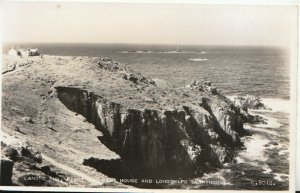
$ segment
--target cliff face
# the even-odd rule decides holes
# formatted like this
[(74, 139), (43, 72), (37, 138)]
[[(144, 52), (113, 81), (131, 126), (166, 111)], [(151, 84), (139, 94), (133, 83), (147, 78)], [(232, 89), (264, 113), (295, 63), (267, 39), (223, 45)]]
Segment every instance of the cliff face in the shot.
[(204, 99), (197, 110), (187, 106), (182, 106), (182, 109), (158, 111), (159, 110), (145, 109), (141, 110), (137, 109), (124, 108), (122, 105), (112, 102), (104, 98), (86, 90), (74, 87), (63, 87), (56, 87), (58, 99), (69, 109), (86, 117), (87, 121), (91, 123), (104, 134), (101, 141), (118, 154), (127, 165), (135, 176), (140, 177), (160, 177), (181, 176), (179, 177), (198, 175), (215, 167), (221, 167), (221, 164), (233, 161), (235, 149), (241, 146), (239, 135), (243, 130), (243, 124), (239, 114), (228, 108), (230, 107), (221, 107), (214, 103), (209, 99)]
[[(10, 68), (9, 72), (4, 71), (3, 78), (3, 96), (2, 127), (6, 133), (31, 142), (33, 147), (52, 158), (71, 167), (76, 167), (82, 172), (98, 177), (103, 181), (125, 175), (116, 170), (112, 171), (118, 165), (127, 174), (136, 178), (164, 178), (168, 179), (200, 176), (205, 172), (209, 172), (221, 167), (224, 163), (233, 162), (237, 150), (244, 147), (239, 138), (247, 133), (243, 128), (243, 123), (249, 121), (249, 114), (241, 110), (209, 83), (194, 83), (188, 88), (178, 88), (162, 80), (153, 80), (144, 76), (125, 66), (106, 59), (86, 57), (62, 57), (45, 55), (41, 58), (16, 58), (6, 57), (4, 61), (5, 66)], [(15, 164), (22, 169), (24, 164)], [(87, 182), (94, 182), (90, 178), (86, 178)], [(91, 166), (98, 171), (88, 168), (85, 166)], [(87, 184), (75, 184), (81, 186)]]

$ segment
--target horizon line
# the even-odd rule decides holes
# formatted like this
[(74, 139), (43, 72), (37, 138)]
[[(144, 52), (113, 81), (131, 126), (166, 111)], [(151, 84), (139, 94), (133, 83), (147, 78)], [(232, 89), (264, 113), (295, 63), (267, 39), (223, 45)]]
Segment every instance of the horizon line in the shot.
[(123, 45), (164, 45), (169, 46), (167, 45), (174, 46), (198, 46), (233, 46), (240, 47), (238, 46), (245, 47), (274, 47), (287, 48), (287, 46), (281, 45), (266, 45), (258, 44), (260, 45), (244, 44), (206, 44), (190, 43), (192, 44), (186, 43), (143, 43), (139, 43), (121, 42), (12, 42), (6, 41), (8, 42), (3, 41), (2, 44), (2, 45), (7, 44), (98, 44)]

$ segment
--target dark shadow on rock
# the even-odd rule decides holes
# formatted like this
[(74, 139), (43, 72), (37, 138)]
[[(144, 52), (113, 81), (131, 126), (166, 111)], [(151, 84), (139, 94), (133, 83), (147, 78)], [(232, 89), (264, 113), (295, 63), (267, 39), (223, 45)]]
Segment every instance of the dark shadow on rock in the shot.
[(147, 180), (152, 180), (151, 184), (150, 182), (146, 183), (142, 181), (143, 178), (138, 175), (132, 173), (121, 159), (114, 159), (108, 160), (91, 157), (92, 158), (84, 159), (83, 164), (83, 165), (88, 166), (94, 168), (98, 171), (111, 178), (113, 178), (118, 182), (128, 185), (140, 188), (148, 188), (155, 189), (163, 187), (167, 185), (158, 184), (154, 183), (156, 179), (152, 178), (147, 178)]
[(65, 174), (57, 172), (58, 171), (53, 170), (50, 165), (46, 165), (41, 167), (41, 171), (45, 174), (52, 177), (56, 179), (58, 179), (62, 181), (66, 182), (66, 181), (65, 177), (66, 178)]
[(14, 163), (12, 160), (4, 158), (1, 158), (1, 169), (0, 173), (1, 173), (0, 185), (11, 185), (12, 183), (11, 178), (12, 180), (12, 174)]
[(30, 146), (26, 146), (22, 147), (21, 153), (23, 157), (24, 156), (27, 157), (37, 162), (37, 163), (41, 163), (42, 161), (42, 157), (39, 151), (36, 150)]
[(107, 135), (103, 135), (105, 136), (97, 136), (98, 140), (103, 144), (110, 150), (118, 154), (118, 151), (116, 146), (115, 143), (112, 143), (113, 139)]
[(117, 179), (118, 181), (121, 179), (126, 179), (133, 178), (133, 176), (125, 164), (121, 159), (114, 159), (108, 160), (104, 159), (100, 159), (92, 157), (91, 158), (85, 159), (84, 158), (83, 165), (95, 168), (97, 171), (102, 173), (108, 176), (109, 177)]
[(229, 145), (231, 147), (238, 146), (242, 146), (242, 144), (239, 138), (238, 137), (234, 137), (224, 131), (220, 125), (218, 120), (210, 106), (209, 104), (208, 106), (208, 100), (210, 99), (204, 98), (202, 100), (202, 104), (199, 106), (201, 106), (206, 110), (208, 111), (211, 116), (213, 120), (215, 132), (217, 132), (221, 138), (220, 138), (222, 143), (225, 144)]

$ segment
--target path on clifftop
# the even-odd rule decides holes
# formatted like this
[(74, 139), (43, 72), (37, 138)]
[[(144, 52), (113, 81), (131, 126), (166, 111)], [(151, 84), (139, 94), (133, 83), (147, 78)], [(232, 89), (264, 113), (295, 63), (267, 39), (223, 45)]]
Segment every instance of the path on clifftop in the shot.
[(9, 69), (2, 72), (2, 75), (4, 75), (8, 73), (12, 72), (16, 70), (17, 66), (15, 63), (12, 67), (12, 68)]
[(85, 174), (80, 171), (70, 167), (63, 164), (59, 163), (53, 159), (49, 157), (44, 154), (42, 154), (42, 158), (49, 162), (55, 166), (74, 175), (79, 177), (89, 182), (91, 186), (100, 185), (101, 185), (101, 183), (95, 179)]
[(30, 66), (33, 62), (34, 61), (30, 61), (22, 64), (14, 63), (13, 66), (12, 66), (8, 69), (3, 71), (2, 74), (3, 75), (5, 75), (10, 74), (22, 69)]

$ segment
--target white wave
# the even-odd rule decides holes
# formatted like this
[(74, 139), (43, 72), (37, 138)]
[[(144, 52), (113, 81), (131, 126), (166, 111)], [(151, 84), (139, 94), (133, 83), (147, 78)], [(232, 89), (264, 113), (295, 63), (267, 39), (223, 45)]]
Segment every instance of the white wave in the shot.
[(278, 156), (279, 154), (280, 156), (286, 154), (290, 153), (289, 152), (289, 150), (287, 149), (283, 149), (285, 150), (281, 150), (278, 152)]
[[(262, 103), (268, 108), (271, 108), (271, 110), (252, 110), (250, 111), (257, 112), (279, 112), (290, 113), (291, 108), (290, 101), (291, 100), (276, 98), (260, 98), (262, 99)], [(237, 95), (230, 95), (226, 96), (228, 98), (232, 101), (234, 101), (235, 98), (239, 96)]]
[(265, 145), (269, 143), (271, 141), (266, 138), (260, 135), (252, 135), (254, 136), (250, 137), (250, 140), (244, 141), (244, 145), (248, 148), (246, 150), (239, 153), (239, 156), (243, 159), (247, 161), (266, 161), (267, 159), (267, 158), (264, 152), (265, 150)]
[[(268, 116), (268, 117), (260, 114), (258, 115), (267, 120), (267, 124), (255, 124), (254, 127), (257, 128), (269, 129), (271, 128), (276, 129), (281, 127), (282, 125), (279, 121), (278, 123), (278, 119), (271, 117)], [(249, 111), (253, 113), (250, 113), (256, 115), (251, 111)]]
[(287, 100), (275, 98), (262, 98), (262, 101), (266, 106), (271, 108), (273, 110), (271, 111), (280, 112), (289, 113), (291, 109), (290, 102), (290, 100)]
[(235, 158), (235, 160), (237, 164), (244, 163), (246, 161), (244, 159), (238, 156)]
[(277, 145), (271, 144), (265, 149), (276, 149), (278, 150), (278, 154), (279, 156), (282, 155), (287, 154), (289, 153), (288, 146), (287, 144), (278, 143)]
[(237, 95), (226, 95), (226, 97), (232, 101), (234, 101), (235, 98), (239, 96)]
[[(161, 51), (156, 53), (190, 53), (199, 54), (199, 52), (193, 51)], [(200, 51), (200, 53), (201, 53), (201, 52)]]
[(267, 145), (269, 146), (265, 148), (269, 150), (274, 150), (275, 149), (279, 150), (283, 147), (280, 143), (277, 145), (276, 145), (273, 143)]
[(266, 174), (268, 174), (272, 172), (273, 170), (268, 166), (270, 165), (264, 164), (262, 168), (264, 169), (263, 173)]
[(205, 59), (199, 58), (191, 58), (193, 59), (189, 59), (187, 60), (194, 61), (207, 61), (209, 59), (203, 58)]
[(139, 50), (135, 51), (121, 51), (118, 53), (156, 53), (156, 52), (148, 50)]
[(275, 176), (274, 179), (281, 182), (286, 181), (282, 178), (285, 177), (283, 178), (288, 178), (289, 176), (289, 175), (281, 173), (274, 173)]
[(205, 173), (201, 178), (201, 180), (206, 181), (210, 180), (221, 181), (222, 183), (222, 185), (231, 185), (233, 184), (229, 182), (226, 177), (230, 172), (231, 174), (231, 170), (229, 169), (220, 169), (220, 170), (214, 173)]
[(244, 128), (252, 131), (256, 131), (272, 135), (277, 136), (278, 136), (278, 133), (275, 131), (269, 129), (271, 128), (262, 128), (264, 127), (260, 128), (252, 126), (244, 125)]
[[(262, 132), (273, 135), (278, 136), (278, 132), (277, 131), (271, 129), (277, 129), (281, 127), (282, 125), (279, 121), (279, 120), (273, 117), (263, 115), (262, 112), (288, 112), (289, 110), (288, 105), (289, 107), (289, 100), (277, 99), (266, 98), (262, 98), (262, 103), (266, 105), (267, 108), (271, 108), (273, 110), (257, 110), (249, 109), (249, 113), (253, 115), (258, 115), (263, 118), (267, 120), (267, 124), (252, 124), (254, 125), (248, 124), (244, 124), (244, 128), (249, 130)], [(234, 100), (237, 96), (232, 95), (226, 97), (230, 99), (230, 100)]]

